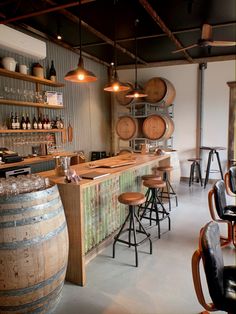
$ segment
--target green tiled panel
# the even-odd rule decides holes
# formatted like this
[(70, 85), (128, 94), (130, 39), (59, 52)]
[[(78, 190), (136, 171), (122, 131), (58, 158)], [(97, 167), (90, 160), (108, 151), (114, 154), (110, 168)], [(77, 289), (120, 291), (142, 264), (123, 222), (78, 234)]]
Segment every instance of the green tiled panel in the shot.
[(127, 207), (126, 207), (118, 202), (118, 197), (121, 193), (129, 191), (142, 191), (141, 180), (141, 176), (145, 174), (151, 173), (151, 165), (145, 166), (136, 169), (132, 169), (114, 177), (107, 179), (100, 183), (84, 188), (82, 194), (82, 201), (84, 213), (84, 231), (85, 235), (84, 237), (85, 253), (86, 253), (119, 228), (125, 219)]

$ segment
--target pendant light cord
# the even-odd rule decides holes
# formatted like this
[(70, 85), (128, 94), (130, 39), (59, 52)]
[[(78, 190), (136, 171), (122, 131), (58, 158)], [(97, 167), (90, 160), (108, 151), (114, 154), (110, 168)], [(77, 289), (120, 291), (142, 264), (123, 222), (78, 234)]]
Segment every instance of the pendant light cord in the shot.
[(137, 78), (137, 29), (139, 21), (137, 18), (135, 21), (135, 89), (138, 89)]
[(80, 62), (82, 58), (82, 38), (81, 34), (82, 34), (81, 28), (82, 30), (81, 15), (81, 0), (79, 0), (79, 33), (80, 41), (79, 39), (80, 51)]
[(113, 11), (114, 19), (114, 73), (116, 77), (117, 61), (117, 57), (116, 42), (116, 26), (117, 28), (116, 23), (117, 25), (116, 16), (116, 4), (117, 0), (114, 0), (114, 13)]

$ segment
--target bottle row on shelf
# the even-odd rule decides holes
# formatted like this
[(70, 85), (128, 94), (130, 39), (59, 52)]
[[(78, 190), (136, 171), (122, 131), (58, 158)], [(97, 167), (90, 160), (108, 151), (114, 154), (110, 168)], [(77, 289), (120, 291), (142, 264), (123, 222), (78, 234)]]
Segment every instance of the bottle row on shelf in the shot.
[(37, 129), (41, 130), (42, 129), (48, 130), (53, 129), (63, 129), (64, 125), (64, 122), (61, 117), (56, 116), (56, 118), (50, 120), (47, 114), (44, 116), (40, 115), (36, 118), (35, 114), (33, 118), (34, 119), (30, 119), (28, 114), (24, 115), (26, 114), (23, 113), (20, 119), (17, 113), (13, 114), (13, 112), (11, 112), (11, 114), (9, 118), (7, 123), (8, 129), (16, 130), (20, 130), (20, 129), (24, 130)]

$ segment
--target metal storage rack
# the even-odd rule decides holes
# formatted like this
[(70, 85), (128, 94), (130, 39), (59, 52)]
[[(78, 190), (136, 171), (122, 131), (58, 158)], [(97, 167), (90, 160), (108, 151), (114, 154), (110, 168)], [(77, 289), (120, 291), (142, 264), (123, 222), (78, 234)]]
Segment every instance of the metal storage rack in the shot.
[[(156, 104), (152, 104), (145, 102), (141, 102), (133, 101), (132, 103), (127, 106), (130, 110), (131, 111), (127, 114), (135, 118), (145, 118), (152, 114), (163, 113), (161, 114), (168, 115), (172, 120), (174, 117), (174, 105), (172, 104), (167, 107), (163, 105), (165, 104), (160, 103)], [(154, 151), (157, 147), (160, 148), (173, 149), (173, 137), (172, 135), (169, 139), (165, 140), (151, 140), (147, 138), (135, 138), (128, 141), (129, 143), (129, 147), (135, 152), (140, 152), (141, 150), (141, 144), (149, 144), (150, 146), (150, 151)], [(119, 149), (123, 149), (127, 148), (127, 147), (120, 145)], [(119, 116), (125, 115), (124, 114), (124, 112), (119, 114)]]

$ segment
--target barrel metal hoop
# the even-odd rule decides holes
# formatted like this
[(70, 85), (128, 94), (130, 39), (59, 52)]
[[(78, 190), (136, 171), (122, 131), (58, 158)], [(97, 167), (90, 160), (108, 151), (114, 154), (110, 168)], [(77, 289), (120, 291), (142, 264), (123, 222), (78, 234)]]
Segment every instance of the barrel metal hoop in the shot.
[(50, 232), (45, 235), (37, 237), (34, 238), (29, 240), (17, 241), (5, 243), (0, 243), (0, 250), (12, 250), (24, 248), (37, 245), (40, 244), (42, 244), (42, 242), (47, 241), (56, 236), (63, 231), (67, 226), (65, 221), (63, 224), (56, 229)]
[(37, 308), (30, 312), (31, 313), (43, 313), (42, 310), (50, 305), (50, 301), (55, 299), (55, 297), (59, 296), (62, 290), (64, 284), (64, 280), (56, 289), (47, 295), (41, 298), (36, 300), (36, 301), (25, 304), (14, 306), (0, 306), (0, 311), (17, 311), (22, 310), (21, 314), (25, 313), (29, 313), (29, 309), (41, 303), (47, 302), (46, 304), (41, 307)]
[(46, 202), (41, 204), (35, 205), (29, 207), (27, 206), (25, 207), (21, 205), (21, 207), (15, 208), (2, 208), (2, 210), (0, 206), (0, 217), (2, 216), (11, 215), (15, 215), (25, 213), (30, 211), (47, 209), (48, 208), (56, 204), (57, 203), (61, 202), (61, 199), (59, 195), (58, 194), (56, 199), (50, 200), (50, 202)]
[(7, 196), (2, 196), (0, 200), (0, 205), (4, 204), (19, 203), (23, 203), (27, 198), (27, 201), (33, 201), (37, 199), (42, 199), (52, 195), (55, 194), (55, 196), (59, 195), (59, 193), (57, 185), (55, 185), (47, 189), (32, 192), (15, 195)]
[(53, 211), (46, 214), (40, 214), (40, 215), (28, 218), (26, 218), (19, 220), (8, 221), (4, 222), (0, 222), (0, 228), (4, 228), (19, 227), (21, 226), (34, 224), (51, 219), (57, 216), (62, 212), (64, 212), (64, 210), (62, 206), (59, 207), (59, 208)]
[(5, 296), (19, 296), (24, 295), (28, 293), (30, 293), (49, 285), (54, 281), (58, 279), (64, 272), (66, 269), (67, 265), (65, 265), (56, 273), (45, 281), (39, 283), (32, 286), (26, 287), (28, 288), (15, 289), (0, 291), (0, 297)]

